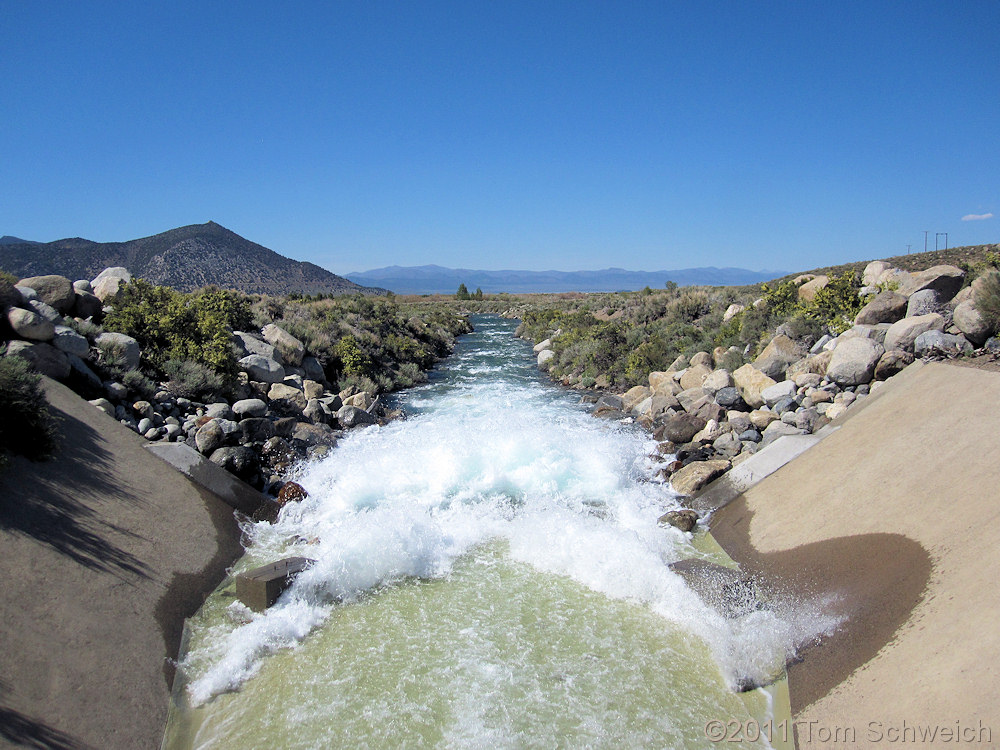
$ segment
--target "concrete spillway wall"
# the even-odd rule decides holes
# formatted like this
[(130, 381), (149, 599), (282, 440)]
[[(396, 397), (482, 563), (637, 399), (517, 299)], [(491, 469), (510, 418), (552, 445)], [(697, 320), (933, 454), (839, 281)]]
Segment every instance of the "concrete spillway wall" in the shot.
[[(50, 404), (61, 423), (60, 449), (54, 460), (37, 464), (16, 457), (0, 478), (0, 746), (127, 748), (158, 748), (165, 724), (173, 670), (184, 619), (194, 613), (243, 550), (230, 496), (227, 500), (199, 485), (145, 448), (147, 442), (55, 381), (45, 381)], [(252, 504), (254, 491), (245, 485), (229, 491), (248, 494), (236, 500)]]

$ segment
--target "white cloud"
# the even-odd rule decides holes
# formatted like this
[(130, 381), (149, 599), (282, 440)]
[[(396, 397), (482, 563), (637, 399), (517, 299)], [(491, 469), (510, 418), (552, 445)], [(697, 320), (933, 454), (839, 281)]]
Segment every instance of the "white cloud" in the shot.
[(993, 218), (994, 214), (992, 213), (986, 213), (984, 214), (969, 214), (962, 217), (961, 221), (976, 221), (987, 220)]

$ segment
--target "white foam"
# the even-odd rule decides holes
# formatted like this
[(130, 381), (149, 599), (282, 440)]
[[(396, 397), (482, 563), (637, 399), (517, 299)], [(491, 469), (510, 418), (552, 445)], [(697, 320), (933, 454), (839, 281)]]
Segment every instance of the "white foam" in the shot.
[[(566, 395), (541, 383), (531, 362), (467, 353), (459, 355), (453, 378), (424, 385), (407, 396), (410, 408), (429, 409), (403, 422), (351, 432), (324, 461), (307, 467), (299, 478), (310, 498), (285, 510), (276, 525), (259, 524), (250, 529), (255, 555), (265, 560), (298, 553), (316, 560), (270, 610), (227, 632), (213, 633), (210, 646), (191, 653), (183, 665), (193, 675), (188, 694), (195, 705), (240, 685), (258, 670), (261, 659), (278, 649), (295, 646), (337, 606), (375, 588), (411, 577), (428, 578), (447, 575), (455, 559), (486, 539), (507, 539), (512, 557), (549, 573), (568, 576), (598, 592), (644, 604), (707, 639), (724, 672), (733, 680), (772, 672), (776, 656), (788, 653), (815, 622), (760, 612), (733, 622), (709, 610), (665, 564), (689, 554), (687, 535), (655, 525), (656, 518), (673, 502), (666, 487), (646, 481), (651, 467), (641, 459), (651, 449), (646, 435), (592, 418)], [(491, 377), (465, 377), (475, 368), (491, 368)], [(489, 345), (502, 350), (512, 342), (494, 335)], [(295, 544), (301, 538), (316, 540), (312, 545)]]

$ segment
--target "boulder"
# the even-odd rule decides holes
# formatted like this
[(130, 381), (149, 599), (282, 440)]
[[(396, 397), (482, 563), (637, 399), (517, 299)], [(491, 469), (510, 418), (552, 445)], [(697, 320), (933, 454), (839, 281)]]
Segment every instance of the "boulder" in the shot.
[(686, 368), (680, 378), (680, 385), (683, 390), (695, 388), (701, 388), (705, 380), (712, 371), (710, 367), (704, 364), (692, 364)]
[(661, 371), (649, 372), (648, 379), (650, 389), (654, 392), (662, 392), (665, 390), (669, 390), (669, 385), (672, 381), (672, 375), (669, 373)]
[(651, 389), (641, 385), (637, 385), (624, 393), (622, 397), (623, 406), (623, 410), (630, 413), (640, 403), (648, 398), (652, 395)]
[(804, 434), (804, 430), (779, 420), (771, 423), (763, 430), (761, 443), (766, 445), (780, 437), (788, 435), (797, 435)]
[(234, 415), (239, 418), (246, 418), (263, 417), (267, 411), (267, 405), (262, 399), (244, 399), (236, 401), (231, 408)]
[(876, 366), (885, 351), (881, 345), (871, 339), (859, 337), (853, 337), (842, 341), (833, 352), (830, 362), (827, 368), (827, 377), (841, 386), (852, 386), (868, 383), (872, 380)]
[(233, 343), (236, 348), (238, 354), (241, 358), (254, 354), (280, 362), (280, 354), (277, 354), (274, 346), (266, 342), (259, 336), (250, 332), (234, 331), (232, 337)]
[(876, 286), (879, 282), (881, 275), (892, 268), (889, 264), (883, 261), (871, 261), (865, 268), (862, 275), (862, 282), (863, 286)]
[(100, 379), (93, 371), (85, 360), (71, 353), (64, 353), (70, 365), (71, 370), (76, 382), (73, 386), (74, 390), (81, 392), (85, 390), (96, 392), (101, 392), (103, 385)]
[(256, 443), (263, 443), (274, 437), (275, 433), (274, 423), (270, 419), (259, 417), (249, 417), (239, 421), (240, 435), (240, 442), (245, 444)]
[(825, 275), (819, 275), (800, 286), (798, 290), (798, 297), (800, 301), (807, 302), (812, 301), (815, 297), (817, 292), (828, 285), (829, 281), (829, 277)]
[(204, 455), (212, 454), (216, 450), (224, 445), (225, 441), (225, 434), (221, 426), (217, 420), (211, 419), (202, 425), (197, 431), (195, 435), (195, 442), (197, 450)]
[(688, 464), (673, 474), (670, 479), (670, 483), (673, 489), (680, 494), (687, 495), (693, 494), (729, 469), (731, 465), (730, 460), (720, 459), (699, 461)]
[(794, 380), (802, 374), (817, 374), (824, 377), (833, 354), (833, 350), (827, 350), (818, 354), (809, 356), (789, 366), (786, 372), (787, 378)]
[(240, 359), (238, 364), (248, 375), (250, 380), (269, 384), (280, 383), (284, 380), (285, 374), (284, 367), (275, 360), (256, 354), (250, 354)]
[(537, 354), (547, 349), (551, 349), (552, 343), (551, 337), (546, 339), (538, 343), (533, 346), (533, 352)]
[(326, 380), (325, 372), (322, 365), (316, 357), (311, 355), (303, 356), (301, 367), (305, 374), (305, 378), (323, 384)]
[(93, 294), (93, 288), (91, 282), (88, 280), (84, 279), (82, 280), (77, 280), (73, 281), (73, 286), (74, 290), (77, 294), (86, 293)]
[(95, 343), (100, 348), (109, 348), (124, 357), (126, 369), (138, 369), (141, 358), (141, 350), (137, 341), (133, 338), (122, 333), (104, 332), (98, 336)]
[(13, 332), (20, 338), (36, 341), (51, 341), (55, 334), (55, 325), (33, 311), (13, 306), (7, 313), (7, 320)]
[(73, 307), (71, 313), (74, 316), (83, 319), (99, 317), (103, 310), (103, 303), (96, 295), (91, 292), (77, 290)]
[(899, 372), (914, 361), (914, 355), (909, 352), (899, 349), (893, 349), (887, 351), (880, 359), (875, 369), (874, 375), (875, 379), (880, 381), (885, 380)]
[(806, 352), (794, 340), (783, 334), (779, 334), (774, 337), (771, 340), (761, 353), (755, 362), (755, 364), (770, 357), (778, 357), (789, 363), (799, 360)]
[(991, 326), (985, 322), (972, 301), (968, 299), (956, 306), (953, 315), (954, 324), (968, 340), (977, 346), (982, 346), (993, 332)]
[(91, 283), (94, 295), (104, 302), (117, 293), (121, 284), (131, 281), (132, 277), (128, 270), (123, 267), (114, 267), (104, 269)]
[(68, 278), (57, 275), (45, 275), (26, 278), (19, 281), (18, 286), (27, 287), (35, 290), (38, 300), (53, 307), (63, 315), (71, 312), (75, 303), (76, 293), (71, 282)]
[(783, 400), (796, 397), (797, 387), (794, 381), (790, 380), (784, 380), (762, 390), (760, 395), (766, 405), (770, 407)]
[(745, 404), (737, 388), (730, 386), (721, 389), (714, 394), (714, 399), (719, 405), (728, 409), (733, 409)]
[(98, 398), (89, 401), (89, 403), (93, 405), (100, 410), (113, 419), (115, 418), (115, 409), (112, 403), (105, 398)]
[(700, 385), (707, 392), (714, 395), (723, 388), (727, 388), (733, 386), (733, 381), (732, 376), (728, 370), (724, 369), (718, 369), (711, 372)]
[(906, 317), (912, 317), (937, 312), (941, 306), (940, 302), (939, 293), (933, 289), (923, 289), (912, 294), (908, 300), (906, 312)]
[(273, 323), (265, 326), (262, 330), (262, 334), (265, 340), (279, 352), (284, 362), (296, 367), (301, 365), (305, 352), (304, 344), (299, 340)]
[(966, 273), (959, 268), (949, 265), (938, 265), (922, 271), (914, 273), (900, 283), (899, 292), (908, 297), (921, 290), (930, 289), (938, 292), (940, 301), (947, 302), (961, 289)]
[(272, 409), (284, 414), (291, 414), (300, 413), (304, 410), (308, 403), (304, 393), (300, 390), (291, 386), (280, 383), (274, 383), (270, 388), (268, 392), (268, 398), (271, 402)]
[(537, 366), (542, 367), (555, 358), (555, 352), (549, 349), (547, 349), (538, 353), (537, 358)]
[(303, 381), (302, 390), (308, 400), (323, 398), (324, 389), (321, 383), (308, 379)]
[(929, 330), (936, 330), (943, 331), (945, 324), (945, 319), (936, 312), (930, 314), (906, 318), (892, 324), (886, 334), (885, 341), (885, 350), (895, 349), (912, 350), (913, 344), (918, 335)]
[(679, 529), (684, 532), (691, 532), (695, 526), (699, 518), (697, 512), (689, 509), (678, 510), (670, 511), (659, 517), (657, 522), (659, 526), (664, 527), (671, 526)]
[(893, 323), (905, 317), (907, 313), (908, 302), (906, 297), (893, 291), (885, 291), (878, 294), (861, 309), (855, 319), (855, 323), (861, 325), (875, 325), (881, 323)]
[(914, 342), (914, 352), (916, 356), (926, 356), (938, 352), (947, 353), (971, 351), (973, 347), (963, 336), (947, 334), (937, 330), (930, 330), (918, 335)]
[(763, 431), (770, 424), (780, 419), (779, 415), (775, 412), (770, 410), (757, 409), (750, 412), (748, 416), (750, 423), (757, 429)]
[(677, 444), (687, 443), (706, 426), (707, 421), (693, 414), (681, 413), (668, 418), (663, 426), (662, 433), (665, 439)]
[(337, 418), (339, 422), (344, 428), (349, 429), (361, 426), (372, 425), (377, 424), (377, 419), (372, 415), (363, 409), (354, 406), (344, 405), (337, 413)]
[(205, 408), (205, 415), (210, 418), (224, 420), (232, 420), (234, 415), (229, 404), (225, 402), (218, 402), (209, 404)]
[(702, 366), (708, 367), (711, 370), (713, 366), (712, 356), (707, 352), (701, 351), (696, 353), (690, 358), (689, 367)]
[[(304, 442), (307, 446), (323, 445), (329, 447), (333, 447), (336, 443), (336, 435), (332, 429), (326, 424), (315, 424), (304, 422), (297, 422), (292, 433), (292, 439)], [(349, 409), (355, 407), (343, 407)]]
[(695, 412), (706, 400), (710, 398), (707, 393), (703, 388), (698, 387), (682, 391), (675, 396), (681, 408), (688, 412)]
[(754, 408), (764, 405), (764, 400), (761, 394), (764, 389), (776, 384), (775, 380), (765, 374), (752, 365), (748, 364), (742, 366), (732, 373), (735, 385), (745, 403)]
[(248, 479), (256, 473), (258, 465), (257, 456), (253, 449), (246, 446), (224, 446), (215, 450), (211, 455), (209, 460), (243, 479)]
[(64, 326), (58, 325), (54, 327), (54, 337), (52, 341), (53, 345), (61, 351), (82, 358), (88, 357), (90, 352), (90, 345), (87, 339), (71, 328)]
[(39, 342), (35, 343), (24, 341), (10, 341), (5, 356), (18, 356), (28, 361), (37, 372), (61, 381), (71, 374), (71, 366), (66, 355), (48, 343)]
[(741, 313), (746, 309), (745, 305), (735, 303), (728, 306), (723, 316), (723, 322), (727, 322), (737, 315)]
[(302, 413), (305, 419), (315, 424), (327, 424), (329, 417), (327, 411), (322, 405), (318, 399), (312, 399), (308, 401)]
[(65, 324), (64, 315), (53, 307), (37, 299), (33, 299), (28, 302), (29, 308), (43, 318), (54, 324)]

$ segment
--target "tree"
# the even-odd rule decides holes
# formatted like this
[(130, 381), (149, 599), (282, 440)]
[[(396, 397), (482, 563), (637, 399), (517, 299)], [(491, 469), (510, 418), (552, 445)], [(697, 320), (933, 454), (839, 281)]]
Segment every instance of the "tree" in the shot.
[(478, 287), (473, 295), (473, 299), (478, 300), (482, 300), (484, 295), (483, 294), (482, 289)]
[(459, 300), (466, 300), (470, 299), (470, 295), (466, 286), (464, 283), (460, 283), (460, 284), (456, 293), (455, 298)]

